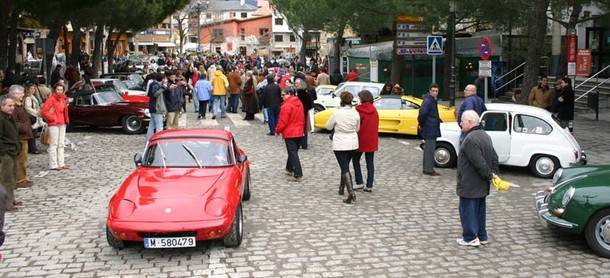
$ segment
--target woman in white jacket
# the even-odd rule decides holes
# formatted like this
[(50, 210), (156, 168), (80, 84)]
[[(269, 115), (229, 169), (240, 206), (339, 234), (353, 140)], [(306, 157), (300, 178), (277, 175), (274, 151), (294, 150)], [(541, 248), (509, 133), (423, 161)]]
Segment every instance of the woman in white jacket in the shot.
[(329, 130), (333, 130), (332, 141), (332, 148), (339, 164), (341, 171), (341, 181), (339, 189), (339, 194), (343, 196), (345, 187), (347, 187), (348, 193), (348, 198), (342, 201), (349, 204), (356, 201), (356, 196), (353, 189), (353, 180), (349, 168), (350, 162), (355, 152), (359, 146), (357, 133), (360, 126), (360, 118), (358, 112), (352, 108), (353, 95), (348, 92), (342, 92), (340, 95), (341, 102), (340, 107), (330, 118), (325, 127)]
[(34, 136), (28, 140), (28, 149), (30, 154), (38, 154), (42, 153), (38, 150), (36, 143), (36, 134), (38, 133), (38, 129), (44, 125), (44, 123), (40, 114), (40, 101), (35, 97), (35, 93), (37, 88), (34, 84), (26, 85), (26, 95), (24, 99), (24, 107), (33, 120), (32, 128)]

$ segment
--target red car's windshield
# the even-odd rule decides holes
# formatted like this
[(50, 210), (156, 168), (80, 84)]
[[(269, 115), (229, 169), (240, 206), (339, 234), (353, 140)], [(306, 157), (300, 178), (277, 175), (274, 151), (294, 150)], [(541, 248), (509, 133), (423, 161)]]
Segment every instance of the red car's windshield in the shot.
[(177, 140), (163, 140), (149, 145), (145, 153), (143, 160), (143, 166), (156, 167), (209, 167), (228, 166), (233, 164), (233, 159), (228, 142), (224, 140), (206, 139), (181, 139)]

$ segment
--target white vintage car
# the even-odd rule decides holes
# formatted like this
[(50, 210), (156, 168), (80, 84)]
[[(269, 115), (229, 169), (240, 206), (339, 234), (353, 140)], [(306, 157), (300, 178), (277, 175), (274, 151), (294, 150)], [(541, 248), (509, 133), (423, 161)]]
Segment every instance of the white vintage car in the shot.
[(363, 90), (369, 90), (372, 94), (374, 98), (379, 96), (384, 85), (385, 84), (380, 83), (368, 82), (359, 82), (350, 81), (339, 84), (333, 92), (325, 95), (318, 95), (317, 99), (314, 103), (314, 109), (316, 113), (330, 108), (336, 108), (340, 106), (340, 101), (339, 94), (342, 92), (347, 91), (351, 93), (354, 97), (355, 102), (359, 92)]
[[(486, 104), (488, 110), (481, 115), (481, 125), (491, 138), (501, 165), (505, 165), (525, 167), (529, 166), (532, 172), (537, 176), (545, 178), (551, 178), (557, 169), (577, 164), (586, 164), (586, 156), (575, 139), (569, 131), (561, 127), (548, 111), (534, 107), (516, 104), (495, 104)], [(461, 130), (456, 122), (441, 124), (441, 137), (437, 139), (437, 146), (434, 157), (436, 165), (440, 167), (452, 167), (456, 165), (459, 148), (459, 141)]]

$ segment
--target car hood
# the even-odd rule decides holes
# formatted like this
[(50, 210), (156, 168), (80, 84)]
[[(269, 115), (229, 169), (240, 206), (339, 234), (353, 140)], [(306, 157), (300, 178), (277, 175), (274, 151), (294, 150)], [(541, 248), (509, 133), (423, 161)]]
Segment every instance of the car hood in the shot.
[(136, 205), (132, 214), (124, 220), (128, 221), (149, 222), (164, 222), (199, 221), (208, 218), (205, 213), (206, 193), (218, 186), (223, 182), (221, 178), (225, 173), (225, 168), (215, 168), (157, 168), (153, 169), (139, 169), (134, 177), (131, 192), (126, 192), (125, 197)]
[[(564, 181), (571, 180), (580, 180), (577, 182), (568, 182), (568, 184), (578, 187), (581, 187), (593, 184), (596, 185), (600, 184), (607, 185), (607, 181), (610, 180), (610, 164), (606, 165), (592, 165), (572, 167), (564, 168), (563, 173), (561, 177), (558, 182), (558, 184)], [(585, 178), (585, 180), (579, 179), (581, 178)]]

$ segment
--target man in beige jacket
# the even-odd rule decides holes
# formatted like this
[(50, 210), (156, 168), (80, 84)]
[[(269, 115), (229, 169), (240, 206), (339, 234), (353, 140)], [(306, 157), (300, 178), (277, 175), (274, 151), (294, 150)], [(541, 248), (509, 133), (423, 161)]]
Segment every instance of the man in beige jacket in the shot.
[(528, 104), (531, 106), (540, 107), (538, 108), (546, 109), (550, 108), (554, 95), (554, 93), (549, 89), (548, 82), (548, 77), (543, 77), (539, 83), (539, 84), (532, 88), (529, 95)]

